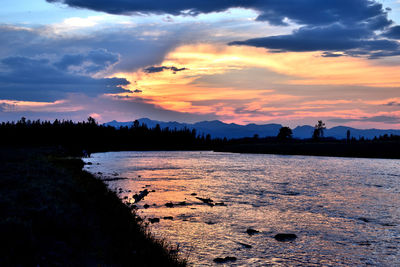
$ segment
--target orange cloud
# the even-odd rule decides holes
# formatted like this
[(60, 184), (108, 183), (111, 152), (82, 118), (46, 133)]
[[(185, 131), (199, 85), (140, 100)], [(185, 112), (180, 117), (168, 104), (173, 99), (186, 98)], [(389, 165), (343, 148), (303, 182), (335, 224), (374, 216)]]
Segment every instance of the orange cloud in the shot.
[(396, 66), (382, 66), (373, 64), (373, 61), (362, 58), (358, 58), (345, 56), (339, 57), (321, 57), (321, 52), (303, 52), (271, 53), (264, 49), (260, 48), (236, 46), (224, 46), (206, 45), (199, 45), (183, 46), (178, 48), (167, 56), (167, 58), (163, 64), (178, 64), (186, 66), (192, 66), (195, 75), (206, 75), (212, 73), (218, 73), (225, 72), (230, 70), (257, 67), (266, 68), (282, 74), (294, 77), (289, 83), (294, 84), (352, 85), (385, 87), (393, 87), (400, 86), (400, 65)]
[[(132, 83), (126, 87), (131, 90), (129, 97), (136, 97), (134, 90), (138, 89), (142, 91), (140, 96), (148, 102), (169, 110), (202, 114), (208, 114), (213, 113), (229, 122), (263, 122), (279, 118), (290, 119), (331, 117), (344, 118), (367, 116), (372, 113), (365, 112), (368, 105), (376, 105), (381, 102), (362, 100), (362, 97), (345, 99), (325, 99), (323, 93), (319, 96), (302, 96), (301, 92), (295, 94), (281, 93), (276, 85), (289, 87), (293, 85), (317, 85), (387, 87), (400, 86), (400, 66), (392, 66), (378, 65), (379, 62), (361, 58), (345, 57), (321, 57), (321, 52), (287, 53), (272, 53), (262, 48), (205, 44), (181, 46), (169, 53), (160, 66), (187, 68), (186, 70), (175, 73), (169, 70), (147, 74), (143, 69), (132, 73), (116, 73), (112, 77), (124, 77)], [(240, 81), (240, 72), (251, 68), (264, 69), (272, 73), (279, 73), (281, 77), (272, 77), (270, 83), (268, 74), (255, 74), (253, 84), (246, 87), (246, 79), (239, 85), (227, 85), (222, 83), (204, 82), (210, 76), (233, 72), (238, 74)], [(260, 84), (258, 89), (254, 85), (259, 80)], [(379, 95), (378, 90), (375, 95)]]

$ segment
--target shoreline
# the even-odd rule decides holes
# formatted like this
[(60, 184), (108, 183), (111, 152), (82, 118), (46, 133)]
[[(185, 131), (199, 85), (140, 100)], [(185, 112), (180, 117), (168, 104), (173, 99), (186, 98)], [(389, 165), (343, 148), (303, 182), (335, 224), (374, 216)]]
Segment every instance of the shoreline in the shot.
[(195, 150), (181, 150), (177, 149), (173, 150), (165, 150), (159, 149), (161, 150), (121, 150), (99, 151), (95, 151), (90, 154), (102, 153), (106, 153), (131, 152), (210, 152), (223, 153), (246, 154), (272, 155), (283, 156), (303, 156), (316, 157), (349, 158), (372, 159), (391, 159), (395, 160), (400, 159), (400, 157), (381, 157), (367, 156), (357, 155), (359, 156), (343, 155), (321, 154), (314, 154), (306, 153), (302, 154), (298, 153), (299, 154), (293, 153), (277, 153), (273, 152), (269, 153), (267, 152), (245, 151), (240, 151), (217, 149), (211, 150), (213, 149)]
[(0, 254), (0, 265), (9, 266), (19, 265), (24, 266), (40, 265), (45, 266), (53, 265), (70, 266), (78, 265), (95, 266), (101, 265), (112, 266), (186, 266), (186, 262), (178, 256), (177, 250), (165, 240), (155, 239), (141, 219), (110, 190), (105, 183), (88, 172), (83, 170), (84, 162), (77, 158), (70, 158), (63, 151), (52, 148), (30, 148), (20, 149), (0, 148), (0, 159), (3, 163), (0, 169), (0, 193), (2, 197), (0, 201), (0, 233), (7, 247)]
[(351, 144), (337, 142), (327, 143), (289, 143), (267, 143), (239, 144), (226, 145), (226, 146), (215, 149), (212, 151), (219, 152), (241, 153), (248, 154), (248, 153), (257, 154), (293, 155), (302, 156), (321, 156), (332, 157), (353, 158), (400, 159), (400, 142), (388, 142), (366, 143), (349, 143)]

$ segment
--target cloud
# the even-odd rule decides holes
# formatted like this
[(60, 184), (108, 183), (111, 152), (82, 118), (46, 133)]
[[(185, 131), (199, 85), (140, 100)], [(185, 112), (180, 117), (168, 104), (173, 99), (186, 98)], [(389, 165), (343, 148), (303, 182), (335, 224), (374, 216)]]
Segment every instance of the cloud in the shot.
[(322, 50), (331, 51), (336, 51), (354, 49), (360, 46), (360, 38), (364, 36), (371, 37), (369, 31), (364, 28), (352, 28), (352, 29), (340, 24), (334, 24), (329, 26), (307, 27), (303, 27), (288, 35), (282, 35), (259, 38), (255, 38), (244, 41), (238, 41), (230, 43), (232, 45), (248, 45), (258, 47), (264, 47), (281, 52), (292, 51), (298, 52)]
[(65, 101), (58, 101), (50, 103), (36, 102), (12, 101), (0, 101), (0, 116), (1, 120), (18, 120), (23, 116), (29, 119), (34, 120), (39, 119), (43, 120), (68, 119), (79, 121), (85, 120), (91, 114), (97, 114), (101, 116), (100, 122), (107, 122), (116, 119), (120, 121), (130, 121), (141, 118), (151, 116), (152, 119), (169, 121), (173, 120), (177, 120), (185, 122), (195, 122), (203, 120), (209, 120), (216, 119), (215, 114), (204, 114), (202, 115), (166, 110), (156, 105), (148, 103), (146, 99), (137, 96), (133, 97), (107, 96), (95, 96), (95, 97), (79, 94), (69, 95)]
[(385, 35), (376, 35), (375, 30), (383, 30), (392, 23), (383, 13), (375, 17), (360, 21), (351, 22), (348, 24), (337, 22), (325, 25), (315, 25), (313, 24), (301, 27), (290, 34), (248, 39), (244, 41), (235, 41), (230, 43), (230, 45), (243, 45), (267, 48), (277, 52), (286, 52), (291, 51), (295, 52), (316, 51), (325, 51), (322, 56), (334, 56), (341, 55), (333, 52), (341, 52), (347, 55), (354, 56), (361, 56), (366, 55), (372, 58), (397, 55), (400, 51), (400, 46), (398, 42), (383, 38)]
[[(114, 74), (123, 71), (134, 71), (150, 65), (159, 64), (163, 60), (166, 53), (179, 44), (179, 35), (172, 31), (170, 35), (158, 37), (149, 37), (144, 34), (150, 26), (146, 25), (142, 27), (114, 27), (91, 32), (58, 34), (52, 26), (38, 27), (20, 27), (0, 24), (0, 99), (19, 100), (32, 100), (51, 101), (65, 98), (68, 93), (81, 93), (91, 96), (108, 93), (121, 93), (127, 91), (122, 88), (130, 83), (124, 78), (112, 78)], [(170, 67), (173, 72), (184, 70), (174, 67)]]
[(0, 115), (2, 112), (11, 111), (13, 110), (15, 106), (11, 104), (5, 103), (0, 103)]
[(109, 52), (105, 49), (99, 49), (95, 50), (92, 50), (86, 53), (80, 54), (67, 54), (62, 57), (61, 60), (54, 64), (58, 68), (61, 70), (71, 70), (77, 73), (93, 74), (107, 69), (112, 65), (118, 62), (119, 58), (118, 54)]
[(178, 68), (174, 66), (170, 67), (165, 66), (155, 67), (157, 66), (152, 66), (144, 69), (144, 72), (149, 73), (154, 73), (163, 72), (165, 70), (170, 70), (174, 73), (182, 71), (187, 70), (187, 68)]
[[(167, 53), (178, 45), (180, 38), (178, 33), (171, 29), (171, 33), (165, 36), (160, 36), (156, 38), (152, 36), (144, 36), (145, 32), (151, 29), (146, 25), (142, 27), (114, 27), (86, 33), (80, 32), (79, 35), (73, 32), (69, 33), (58, 34), (53, 27), (33, 27), (29, 28), (13, 27), (0, 24), (0, 59), (12, 55), (17, 55), (29, 57), (35, 57), (38, 55), (47, 55), (57, 57), (59, 61), (57, 67), (71, 70), (75, 68), (78, 73), (84, 65), (86, 73), (91, 73), (106, 70), (111, 66), (113, 71), (130, 71), (152, 65), (159, 64)], [(60, 55), (65, 56), (65, 58), (60, 58)], [(88, 69), (89, 64), (92, 68)]]
[(299, 24), (306, 24), (321, 25), (333, 23), (339, 21), (347, 23), (369, 19), (377, 17), (375, 21), (385, 22), (384, 18), (378, 18), (378, 16), (383, 14), (382, 5), (373, 0), (354, 0), (350, 1), (346, 0), (327, 1), (315, 0), (226, 0), (221, 1), (209, 0), (196, 0), (186, 1), (166, 0), (162, 1), (150, 0), (116, 0), (112, 1), (102, 0), (46, 0), (50, 3), (57, 2), (63, 3), (73, 7), (84, 8), (114, 14), (123, 14), (127, 15), (137, 13), (148, 14), (195, 15), (202, 13), (220, 12), (232, 8), (246, 8), (255, 10), (259, 12), (258, 20), (267, 21), (274, 25), (286, 25), (287, 18)]
[(390, 116), (383, 115), (381, 116), (361, 117), (362, 118), (352, 119), (338, 118), (334, 119), (330, 119), (329, 121), (337, 123), (357, 122), (373, 122), (380, 123), (395, 124), (399, 124), (400, 122), (400, 117)]
[(123, 14), (127, 15), (135, 13), (143, 13), (180, 15), (181, 14), (196, 15), (200, 13), (206, 13), (222, 11), (232, 7), (248, 7), (249, 5), (253, 5), (258, 1), (250, 0), (225, 0), (221, 1), (209, 0), (201, 0), (181, 1), (171, 0), (157, 1), (135, 0), (128, 1), (124, 0), (106, 1), (108, 0), (48, 0), (46, 1), (51, 3), (56, 2), (60, 2), (73, 7), (84, 8), (114, 14)]
[(257, 21), (266, 21), (273, 25), (288, 26), (290, 22), (302, 26), (291, 34), (287, 35), (277, 35), (231, 42), (230, 45), (244, 45), (268, 48), (280, 52), (293, 51), (297, 52), (310, 51), (321, 51), (336, 52), (340, 51), (350, 56), (367, 56), (374, 58), (397, 55), (400, 50), (400, 45), (392, 40), (382, 39), (388, 37), (398, 39), (399, 29), (393, 26), (386, 34), (381, 35), (375, 32), (383, 32), (394, 23), (387, 17), (390, 10), (386, 9), (376, 0), (339, 0), (333, 1), (311, 0), (239, 0), (223, 1), (205, 0), (177, 1), (173, 0), (155, 1), (133, 0), (129, 1), (121, 0), (112, 1), (84, 0), (46, 0), (50, 2), (61, 2), (73, 7), (85, 8), (115, 14), (122, 14), (126, 15), (139, 13), (144, 14), (197, 15), (201, 13), (220, 12), (232, 8), (245, 8), (254, 10), (258, 12)]
[(327, 52), (323, 52), (321, 56), (324, 57), (339, 57), (343, 56), (343, 54), (337, 53)]
[(394, 26), (390, 28), (383, 34), (386, 37), (393, 39), (396, 39), (400, 40), (400, 26)]
[(400, 102), (395, 101), (391, 101), (385, 104), (383, 105), (388, 106), (400, 106)]
[(74, 93), (81, 93), (92, 96), (107, 93), (116, 93), (127, 92), (121, 87), (130, 84), (125, 78), (94, 78), (65, 71), (60, 69), (57, 65), (52, 63), (48, 58), (33, 58), (18, 56), (0, 59), (3, 71), (0, 72), (0, 99), (51, 101), (64, 98), (67, 94)]
[[(153, 20), (137, 25), (121, 25), (117, 24), (105, 27), (94, 28), (89, 31), (64, 31), (60, 34), (54, 25), (25, 27), (6, 25), (0, 25), (0, 100), (17, 100), (15, 108), (6, 103), (0, 104), (1, 120), (19, 119), (22, 115), (34, 119), (40, 118), (45, 119), (63, 118), (77, 120), (85, 119), (93, 112), (100, 114), (104, 121), (115, 119), (122, 120), (130, 120), (142, 117), (151, 117), (155, 119), (196, 121), (207, 119), (215, 119), (217, 115), (209, 113), (201, 115), (170, 110), (140, 97), (140, 93), (148, 90), (132, 85), (132, 93), (123, 89), (129, 83), (121, 73), (141, 70), (147, 66), (159, 66), (163, 61), (166, 54), (184, 41), (196, 42), (204, 37), (205, 32), (210, 30), (210, 25), (194, 25), (187, 22), (157, 26), (157, 31), (166, 31), (161, 35), (150, 35), (154, 29)], [(21, 101), (52, 102), (59, 99), (68, 100), (71, 104), (71, 108), (65, 104), (40, 109), (25, 105), (21, 108)], [(182, 71), (181, 64), (165, 64), (160, 65), (169, 66), (168, 72)], [(120, 93), (120, 99), (104, 100), (102, 96), (111, 93)]]

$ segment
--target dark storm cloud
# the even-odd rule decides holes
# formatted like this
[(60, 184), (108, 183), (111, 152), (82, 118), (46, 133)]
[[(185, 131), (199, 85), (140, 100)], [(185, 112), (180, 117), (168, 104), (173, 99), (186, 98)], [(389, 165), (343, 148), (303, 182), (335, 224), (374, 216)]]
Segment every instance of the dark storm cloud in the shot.
[(202, 13), (218, 12), (237, 7), (253, 9), (260, 13), (256, 20), (267, 21), (273, 25), (287, 25), (287, 19), (303, 26), (289, 35), (282, 35), (250, 39), (248, 40), (231, 42), (230, 45), (244, 45), (268, 48), (278, 52), (291, 51), (340, 51), (352, 56), (358, 56), (365, 55), (374, 58), (386, 56), (391, 56), (400, 50), (399, 44), (394, 41), (380, 39), (383, 37), (398, 38), (399, 32), (398, 27), (393, 27), (384, 35), (378, 36), (374, 31), (384, 31), (394, 23), (387, 16), (388, 9), (384, 9), (382, 5), (374, 0), (246, 0), (194, 0), (190, 1), (168, 0), (161, 1), (133, 0), (100, 1), (96, 0), (46, 0), (50, 2), (61, 2), (73, 7), (85, 8), (115, 14), (152, 13), (160, 13), (176, 15), (182, 14), (195, 15)]
[(231, 42), (232, 45), (247, 45), (259, 47), (267, 47), (267, 48), (279, 51), (298, 51), (296, 52), (321, 50), (336, 51), (354, 49), (361, 46), (361, 38), (365, 36), (367, 37), (371, 37), (372, 33), (363, 27), (357, 28), (349, 28), (340, 24), (334, 24), (329, 26), (309, 27), (303, 27), (288, 35), (282, 35), (251, 39), (244, 41)]
[(17, 56), (5, 58), (0, 61), (3, 71), (0, 72), (0, 99), (24, 100), (31, 101), (52, 101), (64, 98), (67, 94), (74, 93), (82, 93), (91, 96), (107, 93), (114, 93), (127, 92), (121, 86), (130, 84), (127, 80), (122, 78), (100, 78), (98, 79), (61, 70), (47, 59), (34, 59), (26, 57)]
[[(0, 99), (19, 100), (32, 100), (51, 101), (65, 98), (66, 94), (73, 93), (81, 93), (92, 96), (99, 94), (125, 92), (120, 86), (129, 84), (127, 80), (116, 78), (93, 78), (93, 76), (99, 77), (99, 72), (103, 72), (107, 75), (120, 71), (133, 71), (151, 65), (158, 64), (163, 60), (165, 55), (179, 43), (179, 34), (173, 34), (156, 38), (143, 36), (140, 32), (149, 30), (145, 25), (142, 29), (134, 28), (118, 28), (95, 32), (85, 35), (55, 35), (53, 29), (48, 27), (24, 28), (7, 25), (0, 25)], [(170, 69), (174, 71), (180, 71), (176, 69)], [(13, 57), (8, 55), (19, 55)]]
[(47, 0), (47, 2), (61, 2), (73, 7), (83, 8), (115, 14), (149, 13), (153, 13), (157, 14), (164, 13), (174, 15), (179, 15), (188, 10), (187, 14), (195, 15), (201, 13), (206, 13), (222, 11), (232, 7), (247, 7), (250, 5), (255, 5), (255, 3), (260, 1), (248, 0), (189, 0), (191, 1), (173, 0), (154, 1), (148, 0), (116, 0), (112, 1), (106, 0)]
[(258, 20), (268, 21), (272, 24), (279, 25), (285, 25), (285, 18), (289, 18), (299, 24), (318, 25), (323, 25), (336, 22), (351, 23), (367, 20), (373, 18), (381, 23), (387, 23), (387, 19), (378, 17), (383, 14), (382, 6), (376, 2), (371, 0), (354, 0), (350, 1), (346, 0), (193, 0), (189, 1), (175, 0), (166, 0), (162, 1), (154, 0), (116, 0), (112, 1), (104, 0), (46, 0), (49, 2), (61, 2), (73, 7), (85, 8), (115, 14), (150, 13), (163, 13), (175, 15), (183, 14), (190, 14), (195, 15), (201, 13), (217, 12), (239, 7), (253, 9), (260, 13)]
[(152, 66), (144, 69), (144, 72), (149, 73), (154, 73), (163, 72), (165, 70), (170, 70), (174, 72), (174, 73), (182, 71), (187, 70), (187, 68), (178, 68), (174, 66), (170, 67), (164, 66), (155, 67), (157, 66)]
[[(392, 56), (394, 54), (400, 52), (400, 47), (398, 42), (385, 39), (379, 39), (374, 32), (365, 27), (351, 27), (338, 24), (332, 24), (332, 25), (320, 27), (303, 27), (288, 35), (282, 35), (251, 39), (244, 41), (237, 41), (229, 43), (232, 45), (246, 45), (267, 48), (279, 52), (283, 52), (292, 51), (297, 52), (314, 51), (343, 52), (351, 56), (368, 55), (372, 57)], [(329, 55), (333, 55), (333, 53), (325, 53), (324, 56)]]
[[(379, 35), (374, 31), (385, 31), (393, 22), (387, 18), (387, 13), (380, 4), (372, 1), (347, 1), (348, 5), (348, 9), (339, 9), (344, 12), (336, 12), (338, 18), (333, 21), (329, 20), (325, 20), (308, 21), (307, 25), (303, 26), (296, 30), (291, 34), (249, 39), (244, 41), (237, 41), (229, 43), (232, 45), (244, 45), (267, 48), (279, 52), (293, 51), (297, 52), (312, 51), (324, 51), (330, 53), (324, 53), (323, 56), (334, 56), (339, 55), (331, 52), (342, 52), (351, 56), (366, 56), (374, 58), (397, 55), (400, 51), (400, 45), (395, 41), (384, 38), (384, 37), (391, 34)], [(360, 3), (361, 10), (352, 5), (356, 2)], [(338, 1), (339, 5), (344, 3)], [(354, 11), (354, 18), (352, 15)]]
[[(156, 38), (143, 36), (142, 32), (150, 31), (154, 29), (145, 26), (140, 28), (116, 28), (100, 31), (93, 32), (86, 35), (58, 35), (53, 33), (53, 29), (45, 27), (33, 28), (28, 29), (8, 26), (0, 24), (0, 58), (10, 55), (18, 55), (32, 57), (43, 54), (66, 55), (66, 59), (60, 59), (58, 68), (73, 68), (82, 63), (89, 63), (94, 67), (93, 71), (96, 71), (96, 66), (102, 68), (107, 68), (107, 64), (112, 65), (117, 59), (118, 63), (113, 68), (113, 70), (120, 71), (131, 71), (151, 65), (159, 64), (163, 59), (166, 53), (175, 48), (179, 43), (180, 38), (179, 31), (181, 31), (180, 27), (175, 27), (177, 32), (171, 31), (170, 35), (163, 36)], [(91, 51), (94, 47), (99, 49)]]
[[(244, 45), (267, 48), (279, 52), (283, 52), (292, 51), (296, 52), (313, 51), (326, 51), (322, 56), (328, 57), (337, 56), (336, 52), (340, 52), (352, 56), (366, 56), (370, 58), (376, 58), (397, 55), (400, 51), (400, 45), (395, 41), (383, 38), (395, 34), (390, 32), (383, 35), (376, 34), (376, 31), (384, 31), (394, 23), (387, 16), (388, 10), (383, 9), (382, 5), (375, 1), (363, 0), (356, 1), (307, 1), (308, 4), (313, 5), (309, 11), (302, 9), (308, 5), (300, 6), (287, 13), (287, 17), (300, 24), (305, 24), (290, 35), (280, 35), (249, 39), (244, 41), (237, 41), (229, 43), (232, 45)], [(285, 4), (292, 1), (281, 1)], [(395, 26), (392, 31), (395, 32)]]
[(392, 39), (396, 39), (400, 40), (400, 26), (395, 26), (390, 28), (389, 28), (387, 32), (383, 34), (385, 35), (383, 36), (385, 36)]
[(400, 123), (400, 119), (399, 117), (391, 116), (374, 116), (370, 117), (362, 117), (358, 119), (341, 119), (343, 118), (330, 119), (329, 121), (337, 123), (357, 122), (374, 122), (392, 124), (396, 124)]

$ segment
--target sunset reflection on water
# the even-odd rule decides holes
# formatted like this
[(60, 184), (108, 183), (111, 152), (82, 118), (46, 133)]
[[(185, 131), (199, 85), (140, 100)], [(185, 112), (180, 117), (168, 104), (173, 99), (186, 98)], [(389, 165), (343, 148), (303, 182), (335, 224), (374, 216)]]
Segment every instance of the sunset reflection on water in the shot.
[[(400, 200), (400, 161), (394, 160), (262, 155), (203, 152), (110, 152), (93, 154), (91, 158), (84, 160), (94, 163), (84, 167), (107, 181), (110, 188), (121, 192), (121, 198), (128, 197), (145, 189), (151, 192), (137, 204), (139, 215), (144, 218), (160, 218), (160, 222), (151, 224), (151, 229), (154, 234), (180, 246), (181, 255), (188, 258), (192, 265), (213, 265), (213, 259), (217, 257), (235, 256), (238, 260), (229, 265), (336, 265), (376, 265), (391, 266), (400, 264), (400, 211), (398, 207)], [(295, 233), (298, 237), (294, 242), (278, 242), (273, 238), (276, 233)], [(212, 199), (213, 203), (222, 202), (227, 206), (210, 206), (195, 197)], [(249, 227), (260, 232), (251, 236), (245, 232)], [(173, 207), (165, 207), (168, 202), (173, 202)], [(150, 205), (146, 210), (144, 204)], [(170, 216), (174, 219), (163, 219)]]

